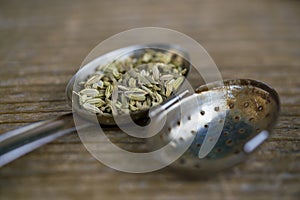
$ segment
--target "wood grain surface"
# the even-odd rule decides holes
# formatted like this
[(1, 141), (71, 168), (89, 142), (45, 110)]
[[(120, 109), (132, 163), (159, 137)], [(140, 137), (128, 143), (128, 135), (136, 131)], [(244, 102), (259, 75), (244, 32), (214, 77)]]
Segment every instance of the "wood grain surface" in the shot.
[[(105, 166), (93, 158), (85, 149), (76, 133), (61, 138), (5, 166), (0, 169), (0, 199), (128, 199), (132, 200), (139, 199), (238, 199), (300, 199), (300, 193), (300, 28), (300, 2), (295, 0), (279, 1), (241, 0), (218, 1), (214, 0), (200, 1), (194, 0), (178, 1), (166, 0), (152, 1), (127, 1), (117, 0), (107, 1), (93, 0), (89, 1), (69, 0), (33, 1), (0, 0), (0, 133), (37, 121), (57, 116), (71, 111), (65, 100), (64, 90), (69, 79), (78, 69), (82, 61), (92, 48), (109, 36), (134, 27), (156, 26), (174, 29), (192, 37), (204, 46), (218, 66), (223, 78), (248, 78), (261, 80), (273, 86), (280, 95), (282, 106), (281, 116), (271, 138), (244, 163), (207, 179), (191, 180), (178, 175), (166, 169), (146, 174), (129, 174), (118, 172)], [(132, 141), (120, 138), (117, 142), (130, 146)]]

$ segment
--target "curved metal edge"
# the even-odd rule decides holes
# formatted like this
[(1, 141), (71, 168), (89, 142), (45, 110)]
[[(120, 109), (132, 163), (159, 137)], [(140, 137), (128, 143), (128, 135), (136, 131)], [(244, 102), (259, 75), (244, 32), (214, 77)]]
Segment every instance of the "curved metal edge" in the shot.
[[(106, 57), (110, 57), (114, 56), (119, 52), (128, 52), (143, 49), (153, 49), (170, 50), (170, 52), (177, 54), (185, 59), (189, 64), (187, 67), (189, 72), (191, 67), (189, 55), (187, 51), (180, 46), (175, 44), (171, 44), (157, 43), (158, 44), (153, 44), (135, 45), (129, 46), (112, 51), (98, 57), (88, 63), (78, 70), (76, 74), (71, 78), (66, 87), (65, 93), (68, 105), (72, 108), (72, 105), (73, 87), (76, 79), (77, 74), (79, 74), (84, 68), (86, 66), (93, 62), (95, 62), (100, 59)], [(98, 120), (101, 124), (106, 125), (115, 125), (113, 118), (104, 120), (99, 119), (98, 115)], [(87, 113), (79, 112), (82, 114), (87, 115), (89, 114)], [(89, 118), (88, 115), (87, 118)]]
[(278, 94), (274, 88), (273, 88), (269, 85), (268, 84), (261, 81), (250, 79), (227, 79), (229, 80), (225, 80), (222, 82), (215, 82), (200, 86), (194, 91), (197, 93), (199, 93), (214, 89), (225, 86), (239, 85), (240, 86), (250, 86), (259, 88), (271, 94), (274, 98), (279, 109), (280, 111), (280, 99)]

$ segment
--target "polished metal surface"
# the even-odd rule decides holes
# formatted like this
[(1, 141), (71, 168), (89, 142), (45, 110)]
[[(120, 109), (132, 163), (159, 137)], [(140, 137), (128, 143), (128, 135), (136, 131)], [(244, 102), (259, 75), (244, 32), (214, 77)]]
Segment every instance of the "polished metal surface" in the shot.
[[(179, 155), (177, 161), (173, 163), (172, 167), (188, 172), (192, 171), (213, 172), (229, 167), (245, 159), (247, 154), (251, 153), (267, 138), (279, 115), (280, 106), (278, 94), (270, 87), (262, 82), (244, 79), (235, 79), (222, 82), (211, 83), (199, 87), (193, 92), (193, 84), (191, 88), (184, 84), (175, 95), (165, 101), (162, 106), (153, 109), (131, 114), (132, 119), (149, 121), (148, 115), (150, 111), (151, 122), (153, 127), (161, 123), (161, 119), (166, 117), (166, 122), (159, 134), (147, 139), (150, 149), (157, 149), (171, 142), (172, 148), (159, 157), (161, 162), (173, 160), (175, 155)], [(64, 116), (9, 132), (1, 136), (0, 141), (1, 150), (0, 165), (1, 166), (61, 136), (74, 131), (73, 124), (70, 120), (71, 114)], [(159, 44), (155, 45), (139, 45), (122, 48), (99, 57), (87, 64), (71, 79), (66, 88), (67, 101), (78, 115), (86, 119), (96, 118), (95, 116), (81, 108), (78, 103), (76, 94), (80, 89), (78, 82), (86, 79), (88, 75), (94, 72), (95, 68), (104, 63), (111, 62), (120, 55), (126, 56), (139, 55), (149, 48), (161, 51), (171, 51), (188, 59), (187, 53), (177, 45)], [(115, 125), (114, 117), (97, 115), (97, 121), (102, 125)], [(189, 71), (190, 67), (188, 60), (185, 60), (184, 65)], [(124, 116), (119, 116), (119, 118), (129, 119)], [(150, 128), (149, 135), (153, 135)], [(186, 78), (189, 82), (189, 73)], [(129, 123), (125, 120), (121, 123)], [(22, 148), (27, 150), (20, 152)], [(185, 152), (183, 155), (177, 152)], [(189, 92), (190, 96), (185, 97)]]
[[(168, 116), (166, 124), (163, 130), (157, 136), (150, 140), (149, 145), (158, 148), (165, 145), (170, 142), (174, 144), (174, 150), (186, 147), (187, 143), (191, 143), (187, 151), (175, 162), (170, 166), (185, 172), (193, 172), (202, 175), (208, 172), (214, 172), (231, 166), (242, 161), (260, 145), (263, 141), (267, 139), (279, 115), (280, 108), (279, 97), (275, 90), (263, 83), (258, 81), (243, 79), (227, 80), (227, 81), (208, 84), (197, 89), (195, 94), (184, 99), (180, 102), (172, 106), (167, 112)], [(162, 160), (167, 159), (173, 154), (160, 155)]]

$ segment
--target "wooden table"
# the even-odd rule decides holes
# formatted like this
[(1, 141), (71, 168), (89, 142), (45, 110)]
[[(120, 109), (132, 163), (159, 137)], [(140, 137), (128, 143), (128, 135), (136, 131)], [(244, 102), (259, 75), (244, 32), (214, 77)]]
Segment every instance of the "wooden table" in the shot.
[(248, 161), (229, 170), (204, 180), (191, 180), (182, 178), (166, 169), (147, 174), (129, 174), (118, 172), (105, 166), (93, 158), (83, 146), (76, 133), (59, 139), (15, 161), (0, 169), (0, 199), (7, 199), (141, 199), (295, 199), (299, 199), (300, 195), (300, 31), (300, 1), (198, 1), (194, 0), (180, 1), (90, 1), (62, 1), (58, 0), (46, 1), (26, 1), (2, 0), (0, 6), (0, 113), (0, 133), (37, 121), (50, 118), (71, 111), (65, 101), (64, 90), (68, 80), (76, 72), (85, 56), (98, 43), (112, 35), (134, 27), (155, 26), (170, 28), (187, 34), (202, 44), (210, 54), (218, 66), (223, 78), (249, 78), (261, 80), (270, 84), (280, 93), (282, 108), (280, 119), (271, 137)]

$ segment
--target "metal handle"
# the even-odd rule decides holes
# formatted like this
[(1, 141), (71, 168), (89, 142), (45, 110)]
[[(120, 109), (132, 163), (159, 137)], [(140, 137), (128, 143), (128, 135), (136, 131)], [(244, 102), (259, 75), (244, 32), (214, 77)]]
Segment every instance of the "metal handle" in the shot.
[(1, 167), (10, 162), (30, 152), (35, 149), (39, 148), (39, 147), (56, 139), (64, 135), (71, 133), (76, 130), (73, 120), (72, 113), (67, 114), (63, 115), (54, 119), (38, 122), (16, 129), (5, 133), (0, 135), (0, 167)]
[[(35, 123), (10, 131), (0, 135), (0, 167), (1, 167), (18, 158), (58, 138), (64, 135), (71, 133), (76, 130), (73, 119), (72, 113), (69, 113), (56, 118)], [(171, 106), (188, 94), (188, 89), (168, 101), (155, 109), (154, 109), (150, 116), (153, 117), (159, 114), (163, 111), (165, 111)], [(87, 124), (76, 128), (80, 129), (89, 125)]]
[(152, 110), (149, 113), (149, 117), (152, 118), (165, 111), (173, 105), (183, 98), (188, 94), (189, 94), (189, 90), (184, 90), (184, 91), (170, 99), (166, 102), (161, 105), (160, 105), (156, 107)]

